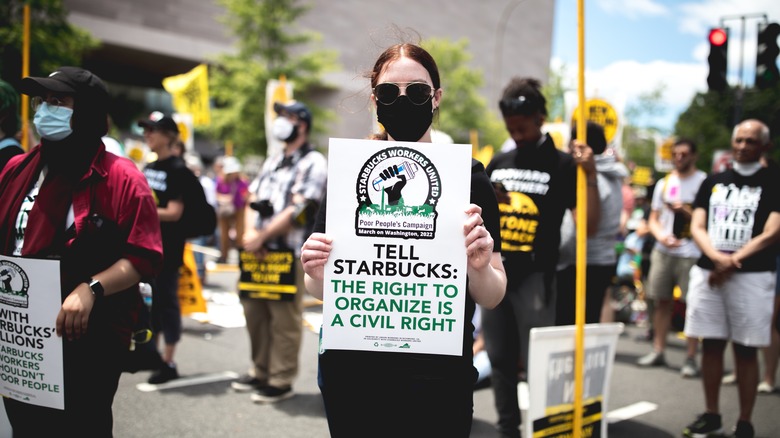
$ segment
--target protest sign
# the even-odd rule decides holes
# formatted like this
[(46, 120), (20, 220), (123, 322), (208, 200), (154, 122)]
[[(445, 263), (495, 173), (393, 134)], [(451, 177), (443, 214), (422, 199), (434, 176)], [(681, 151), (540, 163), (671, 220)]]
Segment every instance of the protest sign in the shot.
[(467, 265), (463, 229), (470, 192), (471, 145), (417, 143), (386, 141), (331, 139), (329, 149), (327, 226), (326, 233), (333, 238), (333, 250), (325, 268), (322, 349), (385, 351), (450, 355), (462, 355)]
[(60, 278), (59, 261), (0, 256), (0, 395), (22, 402), (57, 409), (64, 409), (64, 384), (62, 339), (56, 335), (55, 322), (61, 307)]
[[(529, 387), (529, 406), (525, 423), (524, 437), (571, 437), (573, 429), (575, 326), (567, 326), (533, 328), (530, 332), (529, 357), (533, 359), (529, 363), (528, 377)], [(582, 437), (606, 437), (606, 416), (608, 401), (608, 393), (618, 336), (623, 330), (623, 323), (607, 323), (603, 324), (588, 324), (584, 326), (583, 401)]]

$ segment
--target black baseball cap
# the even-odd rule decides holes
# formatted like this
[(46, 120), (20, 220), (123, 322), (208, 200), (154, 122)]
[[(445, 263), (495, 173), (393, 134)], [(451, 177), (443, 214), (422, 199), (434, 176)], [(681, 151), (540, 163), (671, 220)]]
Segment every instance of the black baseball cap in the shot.
[(101, 79), (90, 71), (77, 67), (67, 66), (63, 66), (54, 71), (47, 77), (26, 77), (22, 79), (20, 86), (21, 93), (31, 96), (44, 96), (50, 92), (56, 93), (71, 94), (79, 98), (87, 97), (92, 103), (96, 103), (100, 101), (108, 101), (108, 91), (106, 86)]
[(275, 102), (273, 106), (275, 112), (278, 114), (285, 112), (296, 115), (300, 119), (306, 122), (309, 127), (311, 127), (312, 120), (312, 116), (311, 112), (306, 105), (302, 103), (294, 101), (286, 104), (279, 102)]
[(171, 116), (166, 115), (158, 111), (155, 111), (150, 114), (148, 119), (142, 119), (137, 122), (138, 127), (147, 128), (156, 130), (173, 132), (178, 134), (179, 130), (178, 126)]

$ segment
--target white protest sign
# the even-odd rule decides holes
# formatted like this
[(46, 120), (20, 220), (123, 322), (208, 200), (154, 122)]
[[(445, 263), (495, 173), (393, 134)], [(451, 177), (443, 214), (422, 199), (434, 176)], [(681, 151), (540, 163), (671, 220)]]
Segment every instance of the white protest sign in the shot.
[(63, 340), (56, 335), (55, 324), (61, 305), (59, 261), (0, 256), (0, 395), (25, 403), (57, 409), (64, 409)]
[[(571, 437), (573, 428), (575, 325), (566, 326), (534, 328), (530, 331), (528, 383), (529, 381), (529, 405), (524, 435), (530, 437)], [(608, 402), (608, 393), (618, 336), (623, 330), (623, 323), (607, 323), (603, 324), (587, 324), (584, 328), (584, 357), (582, 437), (606, 437), (607, 431), (606, 415)]]
[(333, 237), (333, 250), (325, 267), (323, 309), (322, 349), (382, 351), (452, 355), (462, 355), (467, 268), (463, 226), (470, 197), (471, 145), (339, 139), (331, 139), (329, 147), (326, 233)]

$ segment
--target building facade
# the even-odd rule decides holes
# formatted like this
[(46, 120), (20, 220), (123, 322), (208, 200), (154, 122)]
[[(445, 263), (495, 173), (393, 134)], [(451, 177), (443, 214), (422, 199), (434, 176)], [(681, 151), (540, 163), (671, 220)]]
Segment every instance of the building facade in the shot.
[[(311, 1), (311, 10), (303, 15), (293, 31), (314, 31), (322, 36), (321, 46), (338, 52), (342, 70), (328, 75), (325, 80), (333, 88), (306, 97), (335, 111), (337, 119), (328, 129), (328, 137), (362, 138), (369, 134), (374, 123), (369, 108), (369, 88), (362, 74), (369, 70), (377, 56), (388, 45), (402, 41), (393, 26), (425, 39), (434, 37), (469, 41), (473, 67), (482, 70), (487, 85), (480, 92), (490, 104), (496, 102), (505, 83), (514, 75), (532, 76), (547, 80), (551, 52), (554, 0), (393, 0), (389, 1), (361, 0)], [(161, 78), (186, 72), (197, 65), (214, 59), (217, 54), (234, 50), (229, 29), (219, 21), (225, 9), (210, 0), (64, 0), (72, 23), (89, 31), (102, 42), (101, 48), (89, 54), (84, 65), (112, 84), (161, 91)], [(157, 106), (154, 98), (147, 98), (146, 107)], [(443, 85), (446, 101), (446, 77)]]

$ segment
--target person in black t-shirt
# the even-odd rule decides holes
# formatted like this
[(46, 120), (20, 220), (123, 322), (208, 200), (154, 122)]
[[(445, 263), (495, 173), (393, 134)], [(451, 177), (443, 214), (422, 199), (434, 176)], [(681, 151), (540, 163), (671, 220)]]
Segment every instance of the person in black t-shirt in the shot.
[[(486, 169), (498, 197), (501, 222), (501, 251), (507, 276), (507, 290), (504, 298), (497, 308), (483, 312), (483, 327), (486, 345), (492, 368), (491, 378), (498, 412), (498, 428), (503, 437), (519, 437), (521, 421), (517, 390), (518, 376), (532, 359), (528, 357), (530, 328), (555, 325), (556, 301), (555, 275), (559, 256), (560, 232), (564, 210), (576, 208), (576, 183), (577, 165), (582, 165), (587, 175), (587, 224), (589, 236), (597, 231), (600, 206), (593, 152), (583, 141), (572, 141), (572, 155), (556, 149), (551, 137), (540, 130), (547, 114), (539, 80), (529, 78), (513, 78), (505, 89), (499, 105), (509, 134), (517, 147), (493, 158)], [(601, 299), (605, 290), (596, 291)]]
[(175, 348), (181, 337), (182, 329), (181, 312), (178, 298), (179, 270), (183, 263), (183, 255), (186, 238), (179, 223), (184, 210), (185, 172), (190, 172), (182, 158), (174, 153), (174, 147), (179, 135), (178, 127), (172, 118), (159, 112), (153, 112), (148, 119), (139, 121), (138, 125), (144, 129), (144, 138), (151, 151), (157, 153), (158, 159), (145, 167), (144, 173), (157, 201), (157, 210), (161, 225), (164, 258), (162, 271), (154, 280), (151, 312), (154, 332), (157, 341), (159, 332), (163, 332), (164, 346), (160, 368), (151, 375), (148, 381), (153, 384), (163, 383), (179, 377), (174, 360)]
[(695, 198), (691, 224), (691, 233), (702, 254), (695, 266), (691, 267), (685, 330), (685, 336), (702, 338), (702, 371), (706, 411), (684, 430), (684, 436), (714, 435), (723, 431), (719, 409), (719, 392), (724, 365), (724, 354), (728, 341), (732, 342), (740, 405), (740, 410), (734, 436), (754, 437), (751, 419), (759, 379), (757, 349), (769, 345), (775, 289), (776, 258), (780, 236), (780, 174), (762, 166), (759, 158), (769, 145), (769, 128), (759, 120), (747, 120), (735, 126), (732, 137), (733, 168), (706, 178), (702, 183)]
[[(471, 205), (464, 207), (466, 219), (464, 223), (465, 245), (463, 249), (467, 256), (467, 284), (462, 354), (457, 356), (373, 351), (326, 350), (319, 355), (319, 381), (331, 436), (338, 437), (366, 436), (375, 437), (431, 437), (466, 438), (470, 434), (473, 412), (473, 390), (477, 375), (472, 358), (473, 326), (471, 322), (477, 303), (486, 308), (495, 307), (504, 295), (506, 279), (499, 252), (498, 211), (495, 197), (481, 163), (472, 159), (471, 184)], [(373, 92), (371, 99), (377, 110), (378, 121), (384, 126), (388, 140), (430, 142), (432, 117), (441, 102), (442, 92), (438, 68), (429, 53), (417, 45), (407, 43), (392, 46), (381, 54), (369, 75)], [(339, 244), (325, 234), (324, 204), (318, 216), (314, 232), (302, 247), (301, 258), (306, 275), (306, 288), (314, 297), (323, 298), (324, 267), (333, 245)]]

